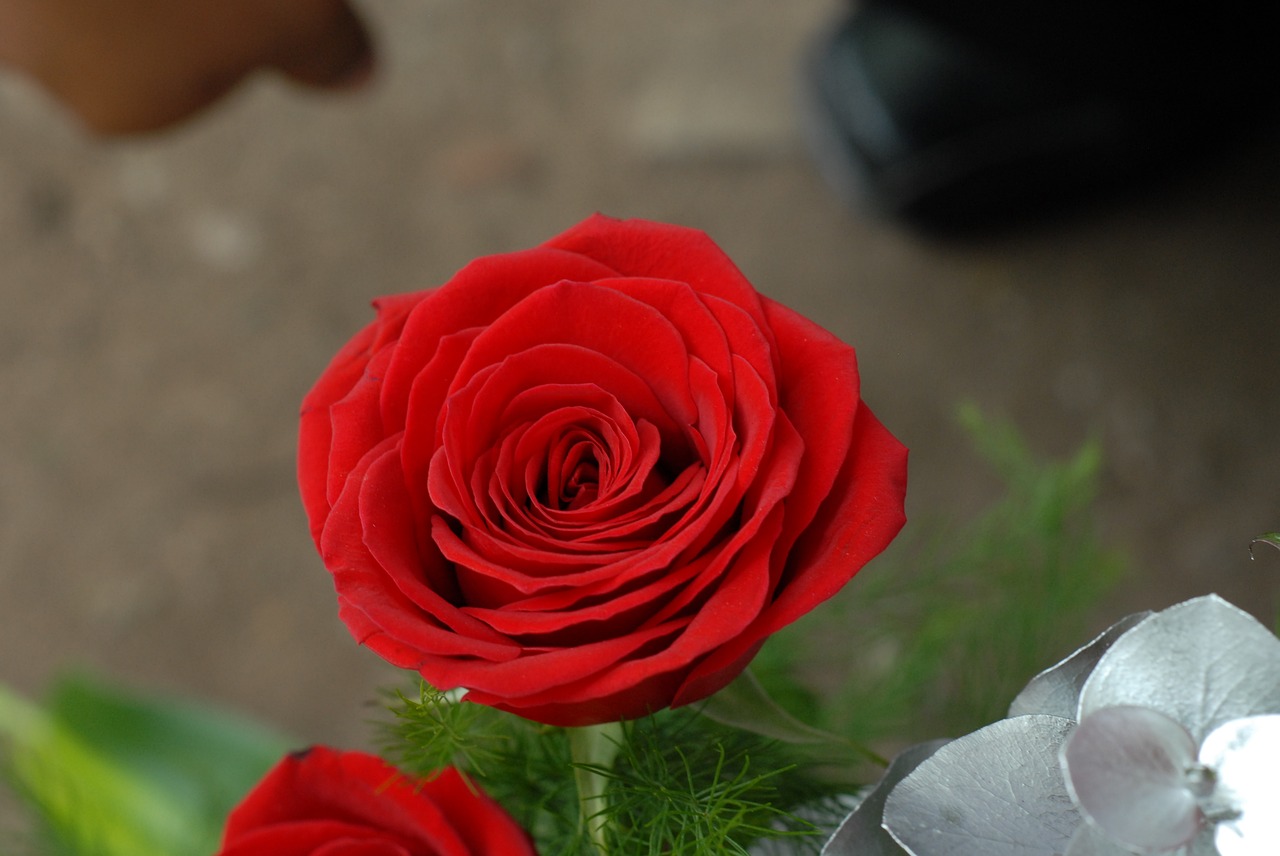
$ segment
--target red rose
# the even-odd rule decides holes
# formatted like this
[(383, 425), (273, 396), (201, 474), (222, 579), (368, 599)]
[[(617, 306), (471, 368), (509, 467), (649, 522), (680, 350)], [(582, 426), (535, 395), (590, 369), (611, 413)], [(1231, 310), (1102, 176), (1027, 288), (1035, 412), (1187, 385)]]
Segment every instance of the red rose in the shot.
[(490, 856), (537, 856), (529, 837), (503, 809), (453, 769), (446, 769), (433, 779), (410, 781), (377, 757), (357, 752), (341, 752), (318, 747), (285, 757), (229, 815), (219, 856)]
[(467, 698), (553, 725), (580, 725), (631, 717), (704, 698), (732, 681), (768, 637), (833, 594), (890, 541), (903, 524), (906, 452), (861, 401), (854, 350), (817, 325), (758, 293), (709, 237), (687, 228), (596, 216), (535, 249), (478, 259), (438, 289), (377, 300), (377, 318), (338, 354), (303, 402), (299, 482), (315, 540), (335, 581), (342, 618), (356, 638), (397, 666), (414, 669), (437, 688), (466, 688)]

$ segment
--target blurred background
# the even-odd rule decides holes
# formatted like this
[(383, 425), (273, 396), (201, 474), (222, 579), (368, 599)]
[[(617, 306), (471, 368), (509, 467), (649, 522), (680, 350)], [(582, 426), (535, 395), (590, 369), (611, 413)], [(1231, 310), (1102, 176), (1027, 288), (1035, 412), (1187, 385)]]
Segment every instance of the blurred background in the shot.
[(308, 537), (292, 472), (298, 401), (336, 349), (369, 319), (372, 297), (438, 284), (473, 257), (535, 245), (595, 211), (675, 222), (707, 230), (763, 292), (818, 320), (859, 349), (865, 399), (912, 450), (909, 527), (966, 519), (991, 499), (999, 486), (955, 422), (962, 401), (1014, 422), (1037, 452), (1064, 457), (1095, 436), (1105, 454), (1098, 514), (1105, 539), (1129, 554), (1139, 573), (1099, 609), (1098, 627), (1125, 613), (1214, 590), (1271, 622), (1280, 556), (1248, 554), (1251, 537), (1280, 527), (1280, 148), (1274, 135), (1159, 185), (1051, 220), (946, 240), (847, 208), (818, 175), (802, 141), (795, 99), (803, 51), (843, 7), (832, 0), (649, 0), (641, 4), (594, 0), (369, 0), (362, 6), (381, 45), (383, 70), (375, 87), (355, 97), (322, 98), (274, 81), (256, 81), (188, 127), (141, 141), (94, 142), (23, 80), (0, 79), (0, 681), (34, 694), (65, 668), (84, 668), (136, 688), (170, 691), (229, 705), (311, 741), (365, 746), (376, 689), (400, 679), (374, 655), (355, 646), (337, 619), (332, 587)]

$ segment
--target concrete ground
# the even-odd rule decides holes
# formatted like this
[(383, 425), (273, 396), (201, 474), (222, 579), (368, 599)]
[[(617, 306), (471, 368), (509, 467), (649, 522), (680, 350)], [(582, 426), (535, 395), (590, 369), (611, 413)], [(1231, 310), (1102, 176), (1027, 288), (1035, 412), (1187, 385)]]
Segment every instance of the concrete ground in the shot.
[(1051, 225), (942, 243), (846, 210), (816, 176), (799, 138), (792, 99), (800, 50), (837, 8), (835, 0), (543, 0), (367, 0), (386, 58), (380, 85), (362, 97), (330, 101), (262, 80), (181, 132), (139, 142), (95, 144), (19, 80), (0, 82), (0, 681), (35, 693), (65, 666), (86, 667), (139, 688), (175, 691), (238, 707), (312, 741), (363, 744), (374, 691), (397, 676), (351, 641), (337, 619), (330, 583), (309, 541), (292, 474), (298, 400), (338, 346), (370, 317), (370, 298), (438, 283), (474, 256), (532, 246), (594, 211), (695, 225), (713, 235), (763, 291), (818, 319), (859, 348), (866, 400), (913, 451), (909, 509), (914, 517), (969, 515), (993, 494), (994, 479), (968, 448), (952, 417), (962, 399), (1014, 420), (1042, 453), (1064, 455), (1096, 432), (1107, 452), (1100, 516), (1106, 534), (1142, 567), (1144, 576), (1105, 608), (1106, 618), (1213, 589), (1266, 617), (1275, 607), (1280, 555), (1249, 563), (1248, 539), (1280, 525), (1280, 154), (1273, 141), (1176, 182)]

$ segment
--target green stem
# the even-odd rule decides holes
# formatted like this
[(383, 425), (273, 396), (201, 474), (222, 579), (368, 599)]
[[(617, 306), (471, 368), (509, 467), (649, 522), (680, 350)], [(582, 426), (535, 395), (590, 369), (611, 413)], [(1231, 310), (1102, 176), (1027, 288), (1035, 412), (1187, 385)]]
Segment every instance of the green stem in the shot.
[(619, 751), (623, 737), (622, 723), (606, 723), (599, 725), (566, 729), (569, 738), (571, 757), (575, 767), (575, 777), (579, 798), (580, 821), (596, 851), (601, 856), (607, 856), (605, 801), (605, 793), (609, 780), (607, 773)]

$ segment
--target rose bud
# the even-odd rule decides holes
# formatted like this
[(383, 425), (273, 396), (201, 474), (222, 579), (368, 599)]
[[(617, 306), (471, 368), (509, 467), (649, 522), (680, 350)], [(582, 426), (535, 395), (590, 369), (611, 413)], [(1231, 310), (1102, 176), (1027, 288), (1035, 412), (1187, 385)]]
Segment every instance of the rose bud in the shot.
[(317, 747), (283, 758), (229, 815), (219, 856), (376, 856), (427, 856), (431, 854), (537, 856), (528, 834), (496, 803), (451, 767), (426, 780), (409, 780), (376, 756)]

